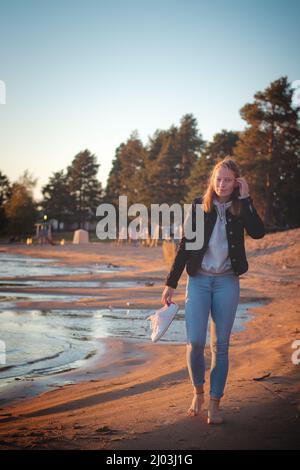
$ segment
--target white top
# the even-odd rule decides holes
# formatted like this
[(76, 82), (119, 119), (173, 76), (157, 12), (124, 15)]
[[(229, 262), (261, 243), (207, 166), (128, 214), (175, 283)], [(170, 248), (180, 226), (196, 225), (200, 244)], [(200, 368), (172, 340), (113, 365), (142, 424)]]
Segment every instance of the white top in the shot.
[(232, 201), (220, 203), (215, 197), (212, 202), (216, 206), (217, 214), (217, 219), (212, 233), (209, 242), (207, 249), (203, 258), (201, 266), (199, 270), (205, 274), (212, 275), (218, 275), (230, 273), (234, 273), (229, 255), (228, 247), (228, 243), (226, 231), (226, 209), (232, 205)]

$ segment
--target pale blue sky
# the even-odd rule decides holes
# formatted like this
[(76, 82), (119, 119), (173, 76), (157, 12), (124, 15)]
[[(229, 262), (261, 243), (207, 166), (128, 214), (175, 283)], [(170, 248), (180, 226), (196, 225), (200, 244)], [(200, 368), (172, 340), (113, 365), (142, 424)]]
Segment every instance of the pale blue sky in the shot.
[(240, 119), (239, 110), (246, 102), (252, 101), (255, 91), (263, 89), (272, 81), (286, 74), (291, 82), (300, 78), (299, 46), (300, 42), (300, 1), (186, 0), (81, 0), (6, 0), (0, 0), (0, 80), (4, 81), (7, 89), (6, 104), (0, 106), (0, 168), (13, 182), (27, 167), (38, 179), (39, 189), (53, 172), (65, 168), (78, 152), (87, 148), (97, 155), (100, 164), (99, 179), (105, 184), (116, 147), (137, 129), (143, 142), (158, 128), (167, 128), (172, 124), (176, 125), (185, 113), (194, 113), (203, 136), (207, 140), (222, 129), (237, 130), (244, 128), (244, 122)]

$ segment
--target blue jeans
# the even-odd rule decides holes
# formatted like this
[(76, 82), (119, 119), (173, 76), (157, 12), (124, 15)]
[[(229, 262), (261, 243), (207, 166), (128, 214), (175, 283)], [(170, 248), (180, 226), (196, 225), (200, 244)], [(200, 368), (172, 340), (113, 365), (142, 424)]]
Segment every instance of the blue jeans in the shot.
[(211, 310), (211, 317), (210, 346), (212, 356), (211, 360), (210, 379), (210, 397), (222, 398), (228, 373), (228, 353), (230, 336), (235, 317), (240, 295), (240, 285), (239, 278), (236, 274), (212, 275), (207, 275), (199, 272), (194, 276), (188, 276), (186, 289), (185, 310), (185, 317), (187, 336), (187, 365), (191, 381), (194, 386), (201, 386), (205, 381), (205, 369), (204, 350), (206, 342), (208, 319)]

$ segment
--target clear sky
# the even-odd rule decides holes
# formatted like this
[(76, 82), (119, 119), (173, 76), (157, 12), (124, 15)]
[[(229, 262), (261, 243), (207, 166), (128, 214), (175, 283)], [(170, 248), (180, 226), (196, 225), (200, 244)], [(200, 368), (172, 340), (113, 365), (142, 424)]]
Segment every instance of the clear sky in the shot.
[(0, 0), (0, 79), (6, 83), (6, 105), (0, 105), (0, 170), (14, 182), (27, 168), (38, 178), (38, 188), (35, 194), (39, 196), (39, 188), (46, 183), (52, 172), (66, 168), (78, 152), (87, 148), (96, 155), (100, 164), (99, 178), (105, 186), (116, 147), (137, 129), (144, 144), (157, 128), (165, 129), (178, 122), (185, 113), (193, 113), (197, 119), (202, 136), (207, 140), (222, 129), (237, 130), (245, 127), (238, 110), (247, 102), (252, 101), (254, 93), (265, 88), (272, 81), (286, 74), (290, 82), (300, 79), (299, 45), (300, 41), (300, 1), (254, 0), (80, 0)]

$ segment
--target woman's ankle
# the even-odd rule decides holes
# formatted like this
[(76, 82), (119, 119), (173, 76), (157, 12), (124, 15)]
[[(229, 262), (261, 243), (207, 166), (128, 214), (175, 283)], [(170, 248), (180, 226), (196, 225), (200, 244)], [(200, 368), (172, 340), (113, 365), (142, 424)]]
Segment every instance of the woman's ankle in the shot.
[(221, 397), (211, 396), (210, 395), (210, 400), (213, 401), (220, 402), (221, 401)]
[(200, 395), (204, 393), (204, 391), (203, 386), (194, 386), (194, 394), (196, 395)]

